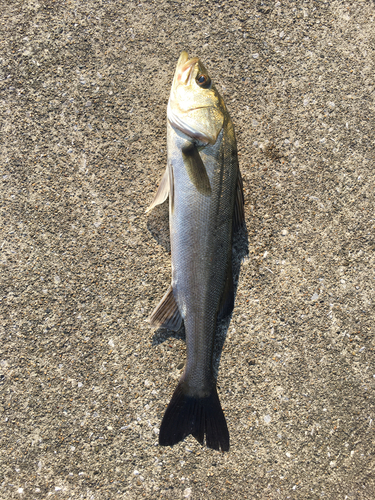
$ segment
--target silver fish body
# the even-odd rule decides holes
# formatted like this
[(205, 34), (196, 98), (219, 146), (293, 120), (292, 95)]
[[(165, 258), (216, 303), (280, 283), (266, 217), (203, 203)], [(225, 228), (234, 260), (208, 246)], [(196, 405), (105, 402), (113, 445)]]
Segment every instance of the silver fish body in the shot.
[[(210, 81), (205, 69), (198, 59), (189, 60), (186, 53), (182, 53), (177, 67), (168, 108), (167, 144), (168, 154), (167, 169), (152, 206), (163, 201), (169, 193), (169, 209), (172, 269), (172, 285), (149, 319), (152, 325), (178, 329), (184, 320), (187, 350), (185, 369), (162, 421), (159, 437), (160, 445), (173, 445), (191, 433), (202, 444), (206, 435), (206, 446), (225, 451), (229, 449), (229, 435), (224, 415), (218, 398), (212, 365), (213, 349), (218, 316), (224, 316), (232, 312), (234, 301), (233, 282), (231, 261), (232, 251), (232, 236), (235, 225), (239, 225), (243, 219), (243, 200), (241, 179), (238, 166), (236, 142), (232, 123), (223, 101)], [(192, 91), (185, 99), (183, 103), (172, 101), (176, 96), (176, 81), (181, 85), (188, 85)], [(198, 81), (202, 74), (210, 84), (201, 88)], [(194, 92), (197, 85), (198, 99), (189, 99)], [(184, 106), (188, 110), (184, 113), (179, 111)]]

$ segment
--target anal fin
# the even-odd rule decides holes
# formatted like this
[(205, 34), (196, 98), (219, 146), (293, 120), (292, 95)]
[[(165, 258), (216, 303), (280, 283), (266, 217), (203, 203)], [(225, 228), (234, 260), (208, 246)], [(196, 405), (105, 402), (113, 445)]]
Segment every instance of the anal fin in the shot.
[(151, 314), (148, 320), (153, 327), (157, 327), (166, 328), (173, 331), (178, 331), (181, 326), (182, 322), (182, 318), (173, 294), (173, 290), (171, 284), (168, 289), (157, 306)]

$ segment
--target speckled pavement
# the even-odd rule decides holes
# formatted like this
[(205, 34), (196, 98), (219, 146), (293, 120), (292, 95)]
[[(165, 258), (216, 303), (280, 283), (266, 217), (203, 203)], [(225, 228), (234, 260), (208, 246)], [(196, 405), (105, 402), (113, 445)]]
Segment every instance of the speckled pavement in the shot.
[[(374, 233), (374, 141), (375, 4), (371, 1), (210, 1), (0, 0), (1, 228), (0, 286), (1, 310), (0, 385), (0, 499), (194, 499), (375, 499)], [(176, 62), (182, 49), (201, 58), (225, 100), (236, 129), (245, 196), (248, 255), (241, 264), (235, 307), (221, 355), (218, 386), (231, 437), (231, 452), (224, 454), (203, 448), (191, 437), (170, 449), (157, 446), (159, 424), (184, 363), (185, 345), (182, 336), (153, 331), (145, 321), (171, 282), (167, 206), (161, 206), (145, 216), (166, 163), (166, 107)]]

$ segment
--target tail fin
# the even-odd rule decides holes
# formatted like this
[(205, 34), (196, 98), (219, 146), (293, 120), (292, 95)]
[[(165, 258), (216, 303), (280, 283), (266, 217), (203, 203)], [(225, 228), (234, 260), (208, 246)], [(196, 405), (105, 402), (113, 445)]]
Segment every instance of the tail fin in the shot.
[(163, 446), (171, 446), (181, 441), (191, 433), (202, 446), (206, 434), (206, 446), (216, 450), (229, 451), (229, 434), (226, 422), (215, 385), (209, 397), (203, 398), (196, 398), (185, 395), (180, 381), (175, 391), (165, 413), (161, 424), (159, 436), (159, 444)]

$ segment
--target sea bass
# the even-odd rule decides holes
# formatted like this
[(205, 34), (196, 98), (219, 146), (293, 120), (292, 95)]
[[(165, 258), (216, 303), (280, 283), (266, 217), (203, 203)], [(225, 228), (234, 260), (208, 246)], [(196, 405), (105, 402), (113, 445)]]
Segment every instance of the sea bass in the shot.
[(169, 214), (172, 268), (172, 283), (149, 319), (152, 326), (166, 328), (177, 331), (184, 321), (186, 339), (187, 355), (184, 371), (162, 420), (159, 436), (159, 445), (174, 445), (191, 434), (203, 445), (205, 436), (207, 447), (225, 451), (229, 450), (229, 433), (216, 388), (216, 382), (213, 371), (213, 350), (218, 318), (225, 317), (232, 312), (234, 305), (234, 294), (232, 270), (232, 232), (244, 221), (244, 202), (241, 177), (238, 165), (236, 141), (233, 125), (222, 98), (213, 84), (202, 62), (197, 58), (190, 58), (185, 51), (180, 55), (174, 77), (167, 109), (167, 166), (153, 202), (148, 210), (165, 201), (169, 194)]

